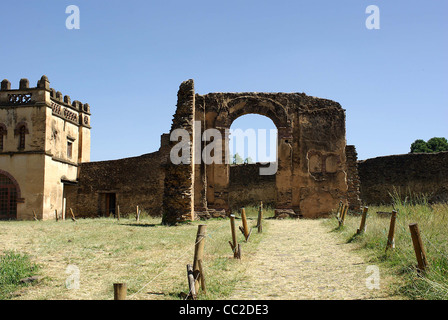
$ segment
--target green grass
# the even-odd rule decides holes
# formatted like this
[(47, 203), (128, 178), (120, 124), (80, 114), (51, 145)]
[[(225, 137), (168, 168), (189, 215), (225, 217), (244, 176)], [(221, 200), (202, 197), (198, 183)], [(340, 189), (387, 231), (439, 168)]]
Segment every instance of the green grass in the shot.
[(29, 277), (35, 274), (38, 270), (38, 266), (34, 263), (33, 263), (28, 255), (12, 251), (8, 251), (0, 256), (0, 299), (6, 299), (10, 297), (12, 293), (25, 284), (20, 283), (21, 279)]
[[(394, 203), (390, 206), (381, 206), (369, 207), (366, 232), (360, 235), (355, 234), (360, 224), (361, 216), (357, 214), (348, 215), (343, 227), (339, 227), (336, 219), (329, 220), (328, 223), (335, 226), (334, 231), (339, 232), (349, 242), (355, 242), (372, 257), (371, 262), (381, 264), (387, 267), (389, 271), (400, 279), (399, 283), (395, 284), (395, 289), (397, 293), (411, 299), (440, 300), (448, 300), (448, 204), (428, 204), (426, 196), (410, 196), (401, 199), (397, 194), (392, 195)], [(416, 268), (417, 262), (412, 243), (409, 227), (409, 223), (417, 223), (421, 234), (429, 265), (428, 269), (423, 276), (418, 273)], [(390, 224), (390, 217), (380, 217), (376, 212), (390, 212), (394, 210), (398, 211), (395, 232), (395, 249), (385, 251)]]
[[(207, 290), (207, 294), (200, 294), (200, 299), (224, 299), (230, 295), (236, 283), (243, 281), (246, 268), (245, 260), (255, 253), (263, 236), (269, 232), (269, 224), (264, 224), (263, 233), (257, 233), (255, 226), (257, 208), (246, 208), (249, 226), (254, 229), (247, 244), (241, 232), (237, 230), (237, 238), (242, 247), (243, 260), (235, 260), (229, 243), (231, 239), (230, 220), (217, 218), (204, 221), (195, 221), (169, 227), (161, 224), (161, 218), (154, 218), (143, 214), (138, 223), (132, 214), (118, 221), (112, 218), (83, 219), (59, 221), (0, 221), (0, 242), (3, 246), (0, 250), (14, 250), (25, 253), (34, 261), (40, 265), (39, 274), (44, 280), (35, 285), (20, 290), (20, 295), (15, 294), (14, 299), (52, 299), (109, 300), (113, 298), (113, 283), (123, 282), (127, 283), (129, 299), (180, 299), (179, 294), (188, 291), (186, 264), (193, 264), (194, 246), (198, 225), (207, 224), (203, 263)], [(66, 288), (67, 268), (70, 264), (79, 268), (80, 278), (80, 288), (76, 290)], [(273, 215), (273, 210), (265, 209), (265, 218)], [(237, 229), (243, 223), (238, 214), (236, 224)]]

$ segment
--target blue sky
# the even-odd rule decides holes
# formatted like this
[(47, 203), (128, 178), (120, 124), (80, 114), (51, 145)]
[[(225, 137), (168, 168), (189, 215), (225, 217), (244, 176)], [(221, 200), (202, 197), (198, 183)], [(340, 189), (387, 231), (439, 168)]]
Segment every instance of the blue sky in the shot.
[[(92, 115), (92, 160), (116, 159), (156, 151), (159, 147), (161, 134), (169, 131), (176, 103), (177, 90), (182, 81), (194, 78), (196, 93), (223, 92), (304, 92), (309, 95), (336, 100), (347, 110), (347, 143), (357, 146), (359, 160), (383, 155), (407, 153), (413, 140), (448, 136), (448, 61), (447, 57), (448, 5), (447, 0), (415, 1), (410, 0), (268, 1), (213, 1), (184, 1), (26, 0), (3, 2), (0, 11), (1, 42), (0, 59), (0, 78), (10, 80), (13, 88), (17, 88), (20, 78), (28, 78), (33, 87), (43, 74), (48, 76), (52, 87), (76, 100), (91, 104)], [(380, 10), (380, 30), (369, 30), (365, 27), (366, 7), (376, 4)], [(65, 25), (67, 5), (77, 5), (80, 10), (80, 30), (68, 30)], [(258, 123), (250, 118), (240, 121), (240, 127), (266, 127), (266, 123)]]

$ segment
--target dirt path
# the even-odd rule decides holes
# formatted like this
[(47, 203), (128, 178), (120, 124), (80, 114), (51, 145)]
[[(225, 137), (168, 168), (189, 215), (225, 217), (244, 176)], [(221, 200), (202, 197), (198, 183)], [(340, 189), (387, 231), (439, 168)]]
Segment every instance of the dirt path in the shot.
[(269, 229), (264, 236), (256, 254), (245, 259), (249, 266), (246, 273), (247, 280), (238, 287), (231, 299), (256, 300), (264, 299), (269, 300), (279, 299), (286, 300), (317, 299), (394, 299), (398, 297), (392, 297), (388, 291), (387, 279), (383, 279), (380, 268), (380, 289), (367, 289), (366, 280), (372, 276), (372, 272), (365, 272), (369, 264), (359, 253), (354, 251), (355, 245), (346, 243), (319, 220), (266, 220), (265, 223), (269, 223)]

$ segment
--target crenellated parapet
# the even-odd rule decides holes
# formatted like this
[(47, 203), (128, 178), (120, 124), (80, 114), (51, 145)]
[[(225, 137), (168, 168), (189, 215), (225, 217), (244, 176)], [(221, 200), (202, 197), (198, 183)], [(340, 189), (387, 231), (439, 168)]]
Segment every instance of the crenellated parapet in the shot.
[(1, 82), (0, 93), (0, 108), (13, 108), (33, 106), (41, 106), (45, 105), (52, 109), (52, 114), (74, 124), (90, 128), (90, 108), (89, 104), (81, 102), (77, 100), (72, 101), (69, 95), (64, 95), (60, 92), (50, 87), (50, 82), (47, 76), (43, 75), (37, 82), (36, 87), (29, 87), (29, 80), (24, 78), (20, 80), (18, 89), (11, 89), (11, 84), (6, 78)]

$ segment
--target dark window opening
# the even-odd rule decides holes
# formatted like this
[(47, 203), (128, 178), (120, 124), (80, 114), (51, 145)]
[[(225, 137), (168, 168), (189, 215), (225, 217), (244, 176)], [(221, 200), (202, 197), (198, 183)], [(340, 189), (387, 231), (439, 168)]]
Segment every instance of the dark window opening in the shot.
[(70, 160), (72, 158), (73, 142), (69, 141), (67, 143), (67, 156)]
[(25, 149), (25, 142), (26, 128), (24, 125), (20, 127), (19, 132), (19, 147), (17, 147), (21, 150)]
[(4, 140), (3, 136), (6, 135), (6, 132), (5, 132), (3, 127), (1, 125), (0, 128), (0, 151), (2, 151), (4, 147)]

